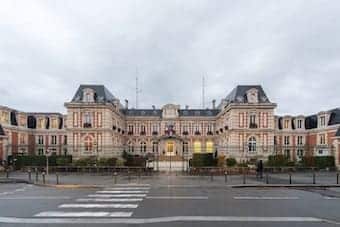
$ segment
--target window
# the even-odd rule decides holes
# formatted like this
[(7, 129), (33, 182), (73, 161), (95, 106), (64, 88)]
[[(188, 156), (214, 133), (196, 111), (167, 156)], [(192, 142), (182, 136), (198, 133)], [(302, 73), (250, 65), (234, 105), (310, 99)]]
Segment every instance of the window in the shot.
[(153, 124), (152, 128), (153, 126), (153, 132), (158, 132), (158, 125), (157, 124)]
[(297, 145), (303, 145), (303, 137), (302, 136), (298, 136), (297, 139)]
[(64, 139), (64, 145), (67, 145), (67, 136), (65, 134)]
[(24, 134), (20, 134), (20, 138), (19, 136), (20, 140), (20, 142), (19, 140), (20, 144), (25, 144), (25, 135)]
[(325, 136), (326, 135), (323, 134), (319, 135), (319, 144), (321, 145), (325, 145), (326, 143)]
[(256, 152), (256, 138), (254, 137), (250, 137), (248, 141), (248, 152)]
[(201, 142), (199, 141), (195, 141), (194, 144), (194, 153), (200, 153), (201, 151)]
[(146, 142), (141, 142), (140, 147), (140, 151), (141, 153), (145, 153), (146, 151)]
[(73, 114), (73, 125), (74, 127), (78, 127), (78, 114), (79, 113), (75, 112)]
[(326, 125), (326, 124), (325, 121), (326, 123), (325, 116), (321, 116), (320, 119), (320, 126), (322, 127)]
[(284, 145), (289, 145), (290, 143), (290, 137), (288, 136), (284, 136)]
[(133, 125), (128, 125), (128, 134), (133, 134), (134, 129)]
[(207, 143), (206, 141), (206, 152), (211, 153), (213, 152), (213, 142), (212, 141), (208, 141)]
[(287, 129), (289, 128), (289, 124), (290, 120), (284, 120), (284, 128)]
[(240, 113), (239, 116), (239, 127), (242, 128), (244, 127), (244, 113)]
[(257, 128), (256, 119), (256, 114), (255, 113), (251, 113), (250, 116), (250, 128)]
[(303, 158), (304, 154), (304, 150), (300, 149), (298, 149), (297, 152), (297, 156), (299, 159)]
[(39, 135), (38, 138), (38, 143), (39, 145), (43, 145), (44, 143), (44, 137), (41, 135)]
[(183, 153), (188, 153), (188, 142), (183, 142)]
[(43, 148), (39, 148), (38, 151), (38, 155), (44, 155), (44, 149)]
[(92, 151), (93, 149), (93, 140), (91, 136), (86, 136), (84, 139), (84, 143), (85, 151)]
[(289, 149), (285, 149), (284, 152), (285, 157), (288, 159), (290, 159), (290, 150)]
[(155, 142), (155, 140), (152, 144), (152, 152), (154, 153), (158, 153), (158, 142)]
[(97, 127), (102, 127), (102, 113), (98, 113), (97, 116), (97, 123), (98, 123)]
[(43, 118), (39, 118), (38, 121), (38, 128), (40, 129), (44, 129), (44, 119)]
[(56, 145), (57, 143), (57, 136), (53, 135), (52, 137), (51, 135), (51, 143), (52, 145)]
[(133, 153), (134, 151), (134, 147), (132, 142), (128, 142), (128, 151), (129, 153)]
[(318, 150), (318, 154), (321, 155), (323, 154), (323, 150)]
[(145, 125), (141, 125), (141, 134), (144, 135), (146, 134), (146, 129)]
[(51, 121), (51, 128), (56, 129), (58, 128), (57, 123), (57, 119), (56, 118), (52, 118)]
[(84, 125), (83, 123), (84, 128), (89, 128), (93, 125), (91, 124), (92, 122), (92, 118), (91, 113), (87, 112), (84, 113), (84, 120), (83, 118)]
[(300, 119), (298, 120), (297, 121), (297, 128), (301, 129), (302, 127), (302, 120)]

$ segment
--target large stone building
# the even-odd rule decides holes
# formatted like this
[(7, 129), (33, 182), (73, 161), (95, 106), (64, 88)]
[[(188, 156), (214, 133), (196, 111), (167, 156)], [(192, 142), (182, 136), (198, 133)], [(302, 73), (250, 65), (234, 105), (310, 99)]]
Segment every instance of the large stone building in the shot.
[(181, 109), (179, 105), (169, 104), (165, 105), (161, 108), (139, 109), (129, 108), (127, 101), (123, 104), (102, 85), (81, 85), (70, 102), (64, 103), (67, 110), (66, 115), (58, 113), (32, 113), (19, 111), (11, 108), (0, 106), (0, 159), (4, 160), (14, 155), (37, 154), (69, 154), (76, 158), (93, 156), (100, 157), (120, 157), (123, 151), (138, 155), (147, 155), (152, 159), (165, 162), (171, 159), (173, 163), (180, 162), (183, 167), (194, 153), (213, 153), (217, 156), (233, 157), (240, 161), (246, 161), (258, 159), (266, 159), (268, 155), (283, 154), (295, 161), (306, 155), (312, 155), (316, 156), (329, 155), (334, 155), (338, 166), (340, 158), (340, 109), (324, 111), (308, 116), (275, 116), (275, 109), (277, 105), (269, 100), (261, 86), (238, 86), (216, 106), (213, 100), (211, 107), (206, 109), (191, 109), (187, 107)]

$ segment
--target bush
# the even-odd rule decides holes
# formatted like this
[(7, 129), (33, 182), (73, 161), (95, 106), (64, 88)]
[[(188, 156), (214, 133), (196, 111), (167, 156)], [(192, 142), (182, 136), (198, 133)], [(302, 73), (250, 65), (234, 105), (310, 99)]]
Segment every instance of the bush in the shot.
[[(24, 155), (22, 156), (17, 156), (15, 157), (16, 161), (15, 164), (16, 168), (21, 168), (27, 166), (46, 166), (46, 160), (47, 162), (46, 156), (38, 155)], [(59, 156), (53, 155), (48, 157), (48, 161), (50, 166), (65, 165), (66, 163), (68, 164), (72, 162), (72, 156)]]
[(278, 155), (274, 155), (268, 156), (268, 161), (266, 162), (266, 166), (275, 167), (292, 166), (296, 165), (295, 164), (295, 163), (289, 160), (290, 159), (285, 156), (280, 154)]
[(136, 156), (130, 155), (129, 154), (125, 156), (125, 166), (136, 167), (146, 167), (146, 158), (141, 156), (135, 155)]
[(97, 166), (116, 166), (117, 158), (111, 157), (113, 158), (101, 158), (99, 159), (97, 164), (99, 165)]
[(194, 167), (209, 167), (216, 166), (217, 163), (216, 158), (215, 160), (212, 153), (203, 154), (205, 153), (200, 153), (198, 154), (193, 154), (193, 159), (192, 157), (191, 165)]
[(85, 158), (81, 158), (77, 160), (76, 159), (73, 163), (74, 166), (92, 166), (96, 164), (96, 159), (92, 157), (89, 157)]
[(56, 159), (56, 165), (59, 166), (66, 166), (71, 164), (72, 162), (72, 156), (70, 155), (68, 156), (57, 156)]
[(226, 165), (229, 167), (234, 167), (237, 163), (236, 159), (234, 158), (227, 158), (226, 161)]
[(335, 158), (332, 156), (304, 156), (302, 160), (302, 165), (306, 167), (316, 167), (320, 169), (331, 168), (335, 167)]

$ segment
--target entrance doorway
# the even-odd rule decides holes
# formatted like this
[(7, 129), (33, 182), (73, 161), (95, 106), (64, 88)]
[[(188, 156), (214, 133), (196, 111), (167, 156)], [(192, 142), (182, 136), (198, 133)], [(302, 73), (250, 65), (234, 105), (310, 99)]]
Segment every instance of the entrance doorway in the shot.
[(174, 142), (172, 141), (168, 141), (167, 144), (167, 150), (166, 155), (169, 156), (173, 156), (175, 155), (174, 148)]

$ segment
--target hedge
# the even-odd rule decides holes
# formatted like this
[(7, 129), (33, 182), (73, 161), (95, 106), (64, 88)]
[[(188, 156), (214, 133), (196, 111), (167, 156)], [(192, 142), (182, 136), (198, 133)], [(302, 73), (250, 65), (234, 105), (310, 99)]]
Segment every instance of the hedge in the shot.
[[(16, 161), (15, 164), (17, 168), (19, 168), (27, 166), (46, 166), (46, 156), (36, 155), (26, 155), (24, 156), (17, 156), (15, 157)], [(50, 166), (65, 165), (72, 163), (72, 156), (55, 156), (53, 155), (48, 157), (48, 161)]]
[(302, 165), (308, 167), (316, 167), (320, 169), (331, 168), (335, 167), (335, 158), (332, 156), (306, 156), (302, 158)]
[(197, 153), (199, 154), (193, 154), (193, 157), (191, 162), (190, 163), (192, 167), (207, 167), (216, 166), (217, 162), (212, 153), (206, 153), (208, 154), (201, 153)]
[(227, 158), (226, 161), (226, 165), (229, 167), (234, 167), (237, 163), (236, 159), (234, 158)]
[(274, 155), (268, 156), (268, 160), (265, 164), (266, 166), (275, 167), (292, 166), (296, 165), (295, 164), (295, 163), (285, 156), (280, 154), (278, 155)]

